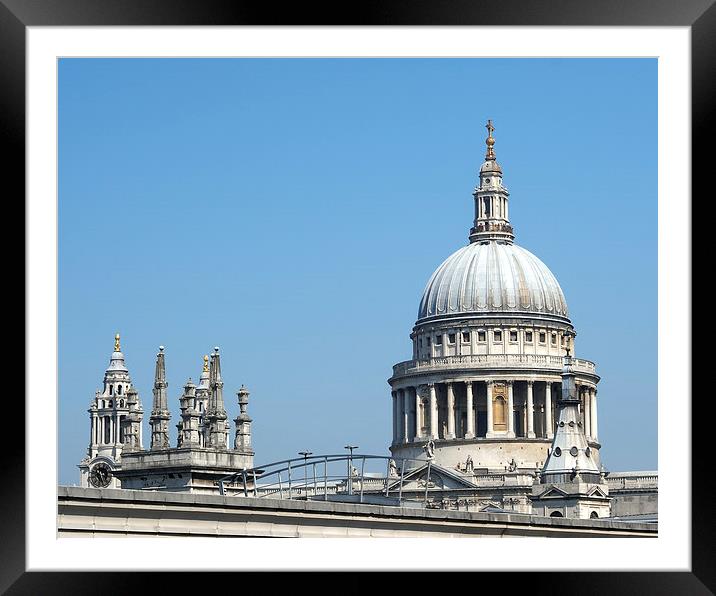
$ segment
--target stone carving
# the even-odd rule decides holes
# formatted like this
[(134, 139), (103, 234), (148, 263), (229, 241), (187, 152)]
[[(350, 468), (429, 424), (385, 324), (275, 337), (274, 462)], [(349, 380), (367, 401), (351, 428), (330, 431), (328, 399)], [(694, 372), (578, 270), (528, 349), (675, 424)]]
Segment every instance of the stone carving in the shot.
[(514, 458), (513, 458), (509, 464), (508, 467), (508, 471), (511, 472), (515, 472), (517, 469), (517, 464)]
[(434, 451), (435, 447), (434, 442), (432, 439), (428, 441), (424, 447), (424, 449), (426, 453), (428, 459), (433, 459), (434, 455)]
[(468, 455), (466, 459), (465, 466), (465, 472), (470, 473), (474, 472), (474, 466), (473, 461), (471, 455)]
[(396, 477), (398, 476), (398, 472), (396, 463), (394, 459), (390, 459), (389, 462), (389, 473), (390, 477)]

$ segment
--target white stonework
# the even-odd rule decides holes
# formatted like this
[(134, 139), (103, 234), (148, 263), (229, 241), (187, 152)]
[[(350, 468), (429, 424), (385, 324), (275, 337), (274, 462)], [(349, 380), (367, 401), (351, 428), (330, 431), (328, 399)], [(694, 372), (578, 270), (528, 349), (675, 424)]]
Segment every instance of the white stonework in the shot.
[[(425, 457), (421, 447), (429, 438), (435, 442), (435, 464), (452, 470), (470, 456), (476, 468), (500, 475), (514, 461), (520, 469), (541, 470), (555, 431), (557, 402), (560, 396), (562, 359), (568, 348), (574, 354), (574, 330), (563, 291), (549, 268), (530, 252), (514, 244), (514, 232), (508, 217), (508, 191), (503, 182), (502, 168), (495, 160), (492, 123), (488, 124), (487, 156), (480, 170), (479, 183), (473, 192), (475, 215), (467, 246), (460, 248), (436, 269), (425, 287), (412, 333), (414, 359), (394, 365), (389, 384), (398, 398), (394, 405), (395, 434), (390, 449), (396, 459)], [(588, 410), (589, 444), (598, 463), (600, 445), (596, 438), (597, 418), (596, 384), (600, 381), (593, 362), (575, 358), (573, 365), (582, 403), (582, 416)], [(417, 416), (409, 416), (401, 399), (403, 394), (420, 396), (412, 406)]]
[(217, 480), (228, 475), (253, 466), (254, 453), (251, 447), (251, 419), (247, 412), (249, 391), (242, 385), (238, 393), (240, 415), (235, 419), (236, 432), (232, 450), (228, 446), (229, 425), (224, 405), (219, 351), (216, 347), (210, 359), (205, 355), (199, 386), (188, 380), (179, 399), (181, 421), (177, 425), (177, 447), (171, 447), (169, 437), (169, 422), (171, 418), (168, 403), (164, 348), (160, 347), (157, 357), (153, 390), (153, 402), (150, 420), (151, 438), (149, 450), (144, 450), (142, 442), (142, 424), (143, 412), (139, 397), (132, 385), (117, 334), (109, 366), (105, 374), (102, 392), (98, 390), (90, 407), (90, 440), (87, 456), (79, 465), (81, 486), (99, 488), (124, 488), (218, 494)]

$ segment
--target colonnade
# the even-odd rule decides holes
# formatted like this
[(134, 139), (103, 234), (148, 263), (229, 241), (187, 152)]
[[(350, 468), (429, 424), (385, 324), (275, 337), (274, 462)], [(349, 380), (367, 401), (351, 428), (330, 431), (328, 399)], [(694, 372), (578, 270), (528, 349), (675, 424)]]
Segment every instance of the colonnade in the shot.
[[(428, 439), (519, 438), (553, 438), (557, 419), (556, 401), (561, 392), (561, 383), (557, 381), (539, 380), (515, 380), (484, 379), (421, 384), (417, 386), (404, 386), (393, 391), (393, 444), (424, 441)], [(581, 403), (580, 415), (586, 437), (597, 442), (597, 415), (596, 388), (591, 385), (582, 384), (577, 387)]]
[(122, 438), (120, 434), (121, 428), (121, 423), (125, 416), (120, 414), (106, 415), (101, 415), (97, 413), (93, 413), (92, 417), (91, 438), (91, 443), (98, 446), (107, 445), (114, 445), (122, 443)]

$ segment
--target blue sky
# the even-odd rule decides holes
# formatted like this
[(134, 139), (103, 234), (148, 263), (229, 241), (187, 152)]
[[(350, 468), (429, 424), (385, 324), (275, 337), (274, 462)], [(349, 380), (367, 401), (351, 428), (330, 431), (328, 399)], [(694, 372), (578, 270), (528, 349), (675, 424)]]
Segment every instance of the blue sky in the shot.
[(89, 437), (88, 406), (108, 364), (115, 332), (120, 332), (129, 370), (145, 409), (145, 444), (157, 345), (165, 345), (174, 441), (180, 391), (188, 377), (198, 379), (203, 354), (220, 345), (229, 417), (239, 414), (235, 392), (243, 382), (249, 389), (257, 464), (295, 456), (299, 450), (336, 453), (349, 442), (362, 452), (385, 455), (392, 435), (389, 378), (394, 363), (411, 358), (410, 334), (423, 288), (434, 268), (465, 243), (472, 220), (472, 192), (483, 157), (486, 119), (495, 122), (496, 154), (510, 192), (510, 216), (518, 243), (540, 257), (554, 273), (565, 293), (577, 334), (576, 356), (596, 361), (599, 375), (599, 424), (603, 461), (610, 471), (657, 468), (657, 61), (651, 59), (61, 59), (59, 67), (59, 483), (78, 484), (77, 463), (84, 457)]

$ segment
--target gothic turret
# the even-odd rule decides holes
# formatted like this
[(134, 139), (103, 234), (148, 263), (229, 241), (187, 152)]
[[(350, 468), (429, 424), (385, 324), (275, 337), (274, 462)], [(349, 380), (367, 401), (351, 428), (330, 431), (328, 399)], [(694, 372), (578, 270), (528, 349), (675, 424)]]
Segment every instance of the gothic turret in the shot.
[(214, 352), (211, 357), (210, 370), (210, 395), (208, 408), (206, 416), (206, 421), (208, 424), (208, 442), (206, 446), (211, 448), (224, 449), (228, 449), (228, 432), (227, 415), (225, 409), (223, 397), (223, 381), (221, 375), (221, 370), (219, 348), (215, 347)]
[(208, 427), (206, 419), (206, 413), (211, 392), (210, 381), (209, 359), (208, 355), (203, 355), (203, 365), (199, 383), (195, 391), (195, 408), (198, 412), (199, 416), (199, 434), (200, 446), (204, 447), (208, 442)]
[(177, 447), (200, 447), (199, 430), (199, 414), (195, 408), (196, 400), (195, 393), (196, 387), (190, 377), (184, 387), (184, 392), (180, 398), (181, 422), (177, 424), (178, 432)]
[(140, 402), (138, 393), (134, 387), (132, 385), (127, 391), (127, 399), (128, 415), (121, 421), (123, 440), (123, 453), (142, 450), (142, 428), (143, 410)]
[(534, 513), (558, 517), (568, 517), (585, 518), (606, 517), (610, 516), (610, 500), (604, 474), (595, 460), (593, 451), (589, 446), (579, 412), (580, 400), (577, 391), (574, 361), (567, 347), (567, 354), (563, 359), (562, 382), (562, 394), (556, 405), (559, 411), (557, 427), (548, 456), (533, 492), (532, 500)]
[(168, 449), (170, 447), (169, 436), (169, 427), (170, 413), (168, 409), (167, 398), (167, 390), (168, 384), (166, 380), (165, 366), (164, 347), (160, 346), (157, 356), (153, 394), (153, 405), (150, 418), (151, 436), (150, 450)]
[(120, 344), (120, 336), (117, 332), (114, 339), (114, 349), (104, 376), (102, 390), (97, 390), (88, 410), (91, 422), (90, 437), (86, 458), (80, 463), (81, 486), (93, 486), (101, 488), (119, 486), (113, 474), (120, 466), (122, 450), (132, 449), (141, 444), (140, 430), (142, 417), (141, 403), (137, 394), (133, 389), (131, 379)]
[(240, 410), (240, 414), (234, 420), (236, 427), (236, 431), (234, 445), (234, 449), (244, 452), (249, 452), (254, 453), (251, 449), (251, 426), (252, 418), (247, 414), (247, 409), (249, 398), (249, 392), (242, 383), (240, 390), (237, 393)]

